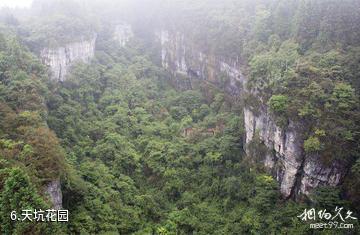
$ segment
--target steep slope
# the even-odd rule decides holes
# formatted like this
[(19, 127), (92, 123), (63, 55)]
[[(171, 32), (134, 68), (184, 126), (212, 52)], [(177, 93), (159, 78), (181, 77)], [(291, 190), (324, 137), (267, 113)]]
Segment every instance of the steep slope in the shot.
[(48, 93), (47, 84), (48, 79), (45, 68), (33, 54), (19, 42), (15, 35), (8, 31), (5, 36), (0, 31), (0, 59), (1, 63), (0, 84), (0, 190), (0, 231), (4, 234), (11, 234), (15, 232), (21, 234), (32, 233), (29, 231), (38, 231), (38, 233), (49, 233), (49, 231), (59, 231), (59, 226), (54, 224), (15, 223), (10, 218), (10, 213), (15, 210), (18, 216), (24, 208), (61, 208), (61, 188), (59, 182), (60, 178), (66, 178), (68, 167), (65, 161), (65, 155), (57, 137), (46, 123), (47, 110), (46, 103), (46, 97)]
[[(307, 195), (315, 188), (320, 185), (338, 186), (346, 172), (345, 167), (337, 162), (333, 162), (331, 166), (327, 166), (322, 163), (320, 159), (314, 156), (306, 156), (303, 150), (303, 140), (301, 127), (296, 127), (294, 123), (285, 128), (279, 127), (273, 119), (266, 106), (256, 115), (248, 108), (244, 107), (244, 122), (246, 133), (245, 145), (251, 142), (256, 132), (269, 150), (267, 155), (264, 158), (264, 164), (279, 182), (282, 194), (286, 198), (303, 194)], [(240, 64), (237, 60), (221, 58), (207, 54), (192, 45), (196, 43), (186, 41), (184, 34), (179, 32), (173, 33), (166, 31), (161, 31), (160, 36), (161, 46), (162, 66), (172, 73), (176, 80), (185, 80), (191, 89), (191, 79), (199, 79), (212, 83), (225, 90), (228, 94), (236, 96), (243, 95), (244, 97), (246, 79), (242, 73)]]
[[(237, 3), (238, 9), (234, 10), (233, 2), (227, 2), (217, 8), (218, 3), (212, 2), (206, 5), (205, 1), (196, 3), (191, 9), (187, 8), (186, 1), (160, 7), (161, 22), (154, 30), (155, 38), (160, 45), (158, 53), (162, 66), (172, 74), (178, 86), (190, 88), (193, 81), (200, 80), (211, 83), (224, 90), (229, 94), (242, 97), (246, 104), (244, 108), (244, 123), (246, 131), (245, 146), (250, 145), (256, 133), (267, 150), (261, 161), (267, 169), (279, 182), (282, 194), (284, 198), (308, 196), (317, 188), (325, 186), (338, 186), (344, 182), (344, 178), (350, 170), (358, 151), (356, 115), (359, 107), (353, 104), (358, 98), (354, 92), (357, 87), (357, 69), (347, 61), (358, 58), (359, 54), (355, 52), (359, 42), (356, 36), (360, 30), (352, 30), (360, 20), (358, 2), (353, 1), (342, 4), (324, 0), (317, 3), (290, 1), (286, 3), (281, 1), (258, 2), (253, 4), (242, 2)], [(270, 102), (281, 95), (291, 104), (285, 104), (283, 110), (279, 111), (272, 109)], [(344, 101), (344, 109), (339, 109), (334, 100), (340, 90), (348, 93), (349, 101)], [(310, 97), (303, 94), (310, 91), (319, 85), (319, 92), (324, 93), (323, 97)], [(343, 16), (342, 21), (332, 22), (331, 15)], [(302, 28), (308, 28), (313, 34), (306, 33)], [(331, 28), (325, 27), (326, 24), (333, 24)], [(327, 109), (333, 105), (333, 112)], [(314, 116), (308, 112), (318, 112)], [(346, 119), (352, 120), (345, 124)], [(302, 106), (301, 101), (307, 104)], [(319, 123), (320, 118), (324, 123)]]

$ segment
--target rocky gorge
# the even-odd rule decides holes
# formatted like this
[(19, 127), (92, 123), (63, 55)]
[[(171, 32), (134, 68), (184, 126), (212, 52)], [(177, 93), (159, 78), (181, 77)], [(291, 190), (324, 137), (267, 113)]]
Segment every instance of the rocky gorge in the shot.
[[(249, 153), (249, 145), (256, 134), (268, 150), (262, 160), (265, 167), (279, 183), (281, 193), (284, 198), (299, 198), (310, 194), (313, 189), (323, 185), (334, 186), (340, 184), (344, 176), (344, 165), (336, 161), (326, 166), (318, 157), (305, 154), (303, 147), (302, 129), (301, 125), (290, 121), (286, 128), (282, 128), (277, 125), (265, 104), (263, 104), (260, 112), (254, 113), (246, 104), (243, 110), (245, 133), (245, 151)], [(231, 96), (243, 97), (247, 90), (245, 89), (246, 77), (242, 71), (244, 67), (239, 58), (228, 58), (203, 51), (193, 43), (188, 41), (184, 34), (176, 31), (160, 30), (155, 33), (156, 37), (155, 43), (159, 44), (161, 49), (159, 53), (162, 67), (172, 74), (177, 83), (190, 89), (192, 81), (199, 80), (210, 83), (222, 88)], [(93, 58), (96, 49), (95, 45), (96, 37), (89, 40), (71, 43), (55, 49), (47, 48), (43, 49), (40, 56), (44, 64), (49, 66), (52, 73), (52, 78), (63, 82), (71, 65), (77, 61), (88, 62)], [(125, 46), (132, 37), (136, 36), (129, 24), (121, 23), (116, 26), (114, 32), (114, 39), (118, 41), (121, 46)], [(56, 207), (61, 207), (61, 190), (58, 181), (48, 183), (47, 191)]]

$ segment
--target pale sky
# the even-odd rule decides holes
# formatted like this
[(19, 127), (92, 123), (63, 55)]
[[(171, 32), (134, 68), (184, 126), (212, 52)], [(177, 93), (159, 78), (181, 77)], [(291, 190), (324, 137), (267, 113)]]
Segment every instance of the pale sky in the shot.
[(0, 8), (5, 6), (12, 7), (30, 7), (30, 6), (32, 2), (32, 0), (0, 0)]

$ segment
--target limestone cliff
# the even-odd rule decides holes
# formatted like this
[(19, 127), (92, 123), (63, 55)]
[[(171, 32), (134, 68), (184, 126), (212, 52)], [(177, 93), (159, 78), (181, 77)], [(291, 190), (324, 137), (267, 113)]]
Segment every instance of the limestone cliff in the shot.
[(131, 39), (134, 36), (131, 25), (130, 25), (126, 23), (120, 23), (115, 26), (114, 37), (114, 39), (119, 42), (119, 43), (122, 47), (126, 46), (126, 45)]
[[(319, 156), (309, 155), (305, 154), (303, 147), (302, 127), (298, 124), (292, 122), (285, 128), (278, 127), (274, 121), (266, 108), (262, 108), (257, 116), (249, 108), (244, 108), (244, 119), (246, 134), (246, 143), (249, 144), (253, 139), (256, 132), (262, 141), (269, 150), (264, 158), (264, 164), (270, 173), (276, 178), (280, 185), (280, 190), (284, 198), (295, 197), (302, 195), (308, 195), (315, 188), (322, 185), (337, 186), (340, 182), (344, 175), (344, 167), (339, 162), (335, 161), (328, 165), (323, 164)], [(247, 147), (247, 152), (250, 152)]]
[(53, 208), (57, 210), (62, 208), (62, 197), (61, 184), (59, 178), (58, 180), (54, 180), (48, 183), (45, 188), (45, 192), (49, 198), (52, 204)]
[(228, 92), (234, 95), (239, 95), (241, 88), (244, 81), (244, 77), (240, 70), (240, 63), (238, 58), (227, 58), (218, 56), (213, 53), (203, 51), (198, 47), (187, 40), (183, 33), (163, 30), (157, 33), (157, 38), (161, 45), (161, 56), (162, 66), (169, 71), (173, 73), (174, 77), (182, 77), (180, 75), (194, 79), (200, 79), (225, 88)]
[(65, 46), (54, 48), (45, 48), (41, 51), (40, 55), (42, 62), (50, 68), (52, 78), (59, 81), (63, 81), (66, 79), (66, 75), (70, 67), (73, 63), (78, 61), (85, 62), (89, 62), (91, 58), (93, 58), (95, 50), (95, 45), (96, 37), (95, 35), (92, 39), (88, 40), (83, 40), (64, 45)]

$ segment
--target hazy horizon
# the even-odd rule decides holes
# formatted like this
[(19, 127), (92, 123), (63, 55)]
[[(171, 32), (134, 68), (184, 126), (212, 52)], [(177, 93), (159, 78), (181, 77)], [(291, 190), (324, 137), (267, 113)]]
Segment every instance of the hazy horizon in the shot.
[(1, 0), (0, 3), (0, 8), (5, 7), (15, 8), (16, 7), (30, 7), (33, 0)]

